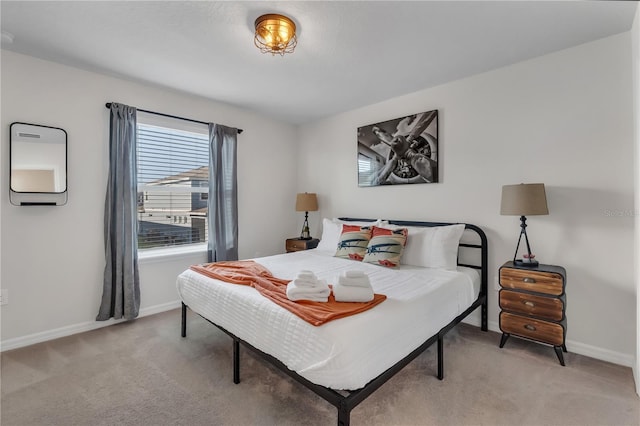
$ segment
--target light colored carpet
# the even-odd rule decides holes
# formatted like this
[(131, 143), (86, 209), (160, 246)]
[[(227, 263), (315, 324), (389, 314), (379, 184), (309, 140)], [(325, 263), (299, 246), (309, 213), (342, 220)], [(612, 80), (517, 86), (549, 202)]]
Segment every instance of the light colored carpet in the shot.
[[(337, 418), (336, 408), (245, 349), (241, 349), (241, 384), (232, 384), (231, 338), (189, 311), (188, 338), (180, 338), (180, 312), (176, 310), (4, 353), (1, 357), (1, 426), (28, 425), (335, 425)], [(564, 355), (568, 366), (560, 367), (552, 348), (512, 338), (502, 350), (498, 348), (499, 334), (460, 324), (445, 338), (445, 381), (436, 380), (435, 344), (351, 412), (352, 425), (636, 425), (640, 423), (640, 401), (635, 393), (631, 369), (570, 353)]]

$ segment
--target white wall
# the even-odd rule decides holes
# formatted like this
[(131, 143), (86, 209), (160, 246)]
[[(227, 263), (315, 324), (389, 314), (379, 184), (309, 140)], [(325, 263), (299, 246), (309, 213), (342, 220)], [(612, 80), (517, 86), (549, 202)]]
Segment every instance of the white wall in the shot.
[[(541, 262), (565, 266), (568, 276), (567, 292), (568, 350), (632, 366), (636, 350), (635, 299), (633, 245), (633, 129), (629, 32), (349, 112), (301, 127), (300, 132), (299, 189), (318, 192), (321, 216), (377, 217), (399, 219), (470, 222), (482, 226), (489, 237), (490, 326), (497, 330), (497, 272), (500, 265), (512, 257), (519, 231), (519, 217), (499, 215), (501, 185), (525, 182), (542, 182), (546, 185), (550, 216), (530, 216), (528, 230), (533, 251)], [(356, 129), (361, 126), (432, 109), (439, 109), (440, 183), (367, 188), (357, 187), (356, 150)]]
[(637, 8), (631, 33), (632, 41), (632, 48), (631, 52), (632, 64), (634, 127), (634, 143), (635, 151), (634, 160), (635, 204), (634, 214), (635, 220), (635, 253), (634, 257), (635, 271), (636, 293), (636, 356), (634, 368), (634, 375), (636, 386), (636, 391), (640, 396), (640, 283), (640, 119), (638, 115), (640, 114), (640, 8)]
[[(284, 238), (295, 234), (299, 220), (294, 210), (296, 169), (289, 165), (296, 163), (297, 151), (294, 127), (263, 118), (251, 112), (201, 98), (68, 67), (3, 50), (1, 60), (2, 182), (8, 182), (8, 127), (14, 121), (61, 127), (68, 132), (68, 204), (61, 207), (17, 207), (9, 204), (8, 187), (1, 187), (1, 287), (9, 291), (9, 304), (1, 307), (3, 350), (100, 325), (94, 322), (101, 298), (104, 262), (103, 233), (103, 214), (108, 162), (108, 112), (104, 103), (114, 101), (145, 109), (238, 127), (245, 130), (239, 137), (238, 161), (240, 256), (245, 258), (284, 252)], [(203, 253), (160, 261), (142, 260), (140, 265), (141, 283), (141, 311), (148, 314), (178, 304), (174, 278), (191, 264), (206, 260)]]

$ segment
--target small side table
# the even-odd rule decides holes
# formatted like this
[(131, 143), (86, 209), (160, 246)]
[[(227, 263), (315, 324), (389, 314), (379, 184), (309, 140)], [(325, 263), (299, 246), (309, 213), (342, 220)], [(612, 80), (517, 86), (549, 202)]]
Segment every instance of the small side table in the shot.
[(287, 253), (292, 252), (301, 251), (316, 248), (319, 243), (319, 239), (314, 238), (306, 240), (299, 238), (290, 238), (285, 241), (285, 248)]
[(565, 313), (566, 309), (566, 272), (564, 268), (559, 266), (541, 264), (532, 268), (516, 266), (511, 262), (506, 262), (500, 269), (499, 273), (501, 289), (499, 293), (499, 305), (501, 309), (499, 320), (500, 329), (503, 333), (500, 344), (501, 349), (511, 335), (547, 344), (553, 346), (561, 366), (565, 365), (563, 353), (567, 351), (565, 343), (566, 336), (567, 320)]

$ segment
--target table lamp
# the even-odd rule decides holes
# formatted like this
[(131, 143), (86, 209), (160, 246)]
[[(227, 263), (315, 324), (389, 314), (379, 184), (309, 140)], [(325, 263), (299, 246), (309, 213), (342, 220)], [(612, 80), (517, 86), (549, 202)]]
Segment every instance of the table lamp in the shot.
[(317, 211), (318, 209), (317, 197), (315, 193), (308, 193), (298, 193), (296, 199), (296, 211), (305, 211), (305, 217), (301, 232), (300, 239), (306, 240), (310, 240), (312, 238), (310, 235), (308, 219), (308, 211)]
[[(534, 259), (536, 255), (532, 255), (526, 231), (526, 216), (533, 215), (548, 215), (548, 209), (544, 184), (540, 183), (528, 184), (506, 185), (502, 186), (502, 194), (500, 215), (515, 215), (520, 216), (521, 224), (521, 230), (513, 261), (514, 265), (526, 267), (537, 267), (539, 262)], [(516, 259), (523, 234), (526, 242), (527, 253), (523, 255), (523, 259)]]

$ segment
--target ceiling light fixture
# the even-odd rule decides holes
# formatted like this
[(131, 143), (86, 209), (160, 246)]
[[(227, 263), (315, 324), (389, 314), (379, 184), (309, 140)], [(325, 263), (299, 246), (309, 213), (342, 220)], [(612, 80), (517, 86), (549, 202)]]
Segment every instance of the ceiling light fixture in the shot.
[(273, 55), (277, 54), (282, 55), (293, 52), (297, 43), (296, 30), (296, 25), (291, 19), (285, 16), (277, 14), (266, 14), (257, 18), (255, 22), (255, 31), (254, 44), (259, 48), (262, 53), (270, 53)]

